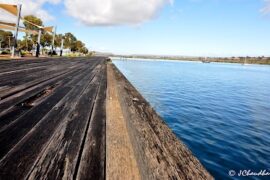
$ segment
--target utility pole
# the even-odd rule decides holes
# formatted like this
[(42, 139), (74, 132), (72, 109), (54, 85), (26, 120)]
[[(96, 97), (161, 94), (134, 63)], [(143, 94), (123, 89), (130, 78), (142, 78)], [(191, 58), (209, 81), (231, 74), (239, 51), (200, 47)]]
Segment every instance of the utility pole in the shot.
[(18, 4), (17, 7), (17, 19), (15, 31), (14, 38), (14, 44), (12, 48), (12, 57), (16, 56), (15, 55), (15, 50), (17, 47), (17, 39), (19, 26), (21, 13), (21, 9), (22, 5), (20, 4)]

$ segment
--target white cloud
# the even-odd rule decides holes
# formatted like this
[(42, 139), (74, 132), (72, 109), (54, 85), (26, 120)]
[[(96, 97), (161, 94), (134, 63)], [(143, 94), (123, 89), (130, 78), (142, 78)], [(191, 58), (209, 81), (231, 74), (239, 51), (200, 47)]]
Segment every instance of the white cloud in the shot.
[[(40, 18), (45, 22), (50, 21), (54, 19), (54, 17), (47, 12), (47, 11), (43, 9), (43, 6), (45, 3), (56, 4), (61, 2), (61, 0), (1, 0), (1, 3), (12, 4), (22, 4), (22, 16), (29, 15), (34, 15)], [(4, 10), (0, 9), (0, 20), (8, 21), (11, 22), (15, 22), (16, 20), (16, 18), (15, 17)]]
[(261, 10), (262, 13), (265, 14), (269, 14), (270, 12), (270, 0), (264, 0), (265, 2), (265, 7), (262, 9)]
[[(94, 26), (94, 25), (105, 26), (128, 24), (129, 25), (137, 25), (143, 23), (156, 17), (160, 11), (165, 5), (169, 3), (173, 4), (173, 0), (1, 0), (1, 3), (14, 4), (22, 4), (22, 15), (34, 15), (40, 18), (45, 22), (53, 20), (54, 16), (50, 14), (43, 8), (44, 4), (49, 3), (53, 5), (63, 2), (65, 6), (65, 9), (69, 16), (73, 17), (82, 23), (87, 25)], [(0, 20), (12, 22), (16, 22), (16, 18), (4, 10), (0, 9)]]
[(66, 10), (68, 14), (84, 24), (92, 26), (96, 25), (105, 26), (128, 24), (129, 25), (137, 25), (152, 19), (157, 15), (164, 5), (168, 3), (172, 3), (172, 0), (65, 0)]

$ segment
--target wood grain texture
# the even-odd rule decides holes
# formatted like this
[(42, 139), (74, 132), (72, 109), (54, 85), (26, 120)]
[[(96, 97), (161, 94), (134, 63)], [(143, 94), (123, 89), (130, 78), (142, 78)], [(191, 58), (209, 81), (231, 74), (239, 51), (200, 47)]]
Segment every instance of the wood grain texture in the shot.
[(128, 131), (126, 119), (124, 119), (122, 108), (119, 101), (120, 95), (117, 90), (117, 86), (118, 84), (115, 77), (112, 66), (108, 64), (108, 75), (107, 112), (106, 137), (106, 179), (111, 180), (125, 179), (136, 180), (141, 179), (138, 165), (136, 159), (133, 146), (132, 145)]
[[(103, 103), (106, 99), (106, 82), (107, 84), (105, 58), (101, 57), (95, 57), (93, 58), (81, 58), (69, 59), (65, 58), (21, 61), (9, 61), (0, 63), (0, 158), (0, 179), (90, 179), (91, 175), (104, 180), (105, 146), (105, 122), (106, 116)], [(91, 138), (95, 138), (96, 144), (99, 144), (99, 148), (94, 147), (93, 153), (83, 151), (88, 145), (89, 134), (93, 134)], [(81, 161), (86, 156), (96, 159), (95, 163), (87, 161)], [(81, 167), (88, 167), (83, 173), (88, 177), (79, 176)], [(90, 170), (91, 167), (96, 167), (95, 171)], [(96, 166), (96, 162), (100, 162), (100, 166)], [(93, 128), (91, 124), (97, 124)]]

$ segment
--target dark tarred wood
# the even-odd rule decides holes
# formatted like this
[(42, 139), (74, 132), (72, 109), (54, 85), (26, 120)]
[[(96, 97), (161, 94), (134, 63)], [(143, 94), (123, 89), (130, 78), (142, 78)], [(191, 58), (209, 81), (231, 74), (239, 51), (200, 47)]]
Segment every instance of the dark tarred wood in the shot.
[(76, 178), (79, 179), (96, 179), (96, 180), (105, 178), (105, 139), (106, 134), (105, 130), (106, 118), (106, 113), (104, 113), (106, 110), (106, 101), (107, 79), (107, 71), (105, 67), (102, 74), (101, 72), (102, 79), (100, 83), (99, 89), (98, 93), (96, 97), (96, 102), (93, 108), (93, 112), (91, 116), (89, 127), (87, 130), (85, 138), (84, 143), (81, 149), (82, 153), (79, 158), (78, 165), (78, 169), (76, 173)]
[[(0, 179), (59, 179), (66, 178), (71, 179), (78, 176), (79, 169), (82, 164), (86, 167), (90, 167), (88, 175), (94, 174), (97, 179), (103, 179), (104, 175), (105, 144), (105, 117), (106, 81), (106, 69), (105, 58), (101, 57), (96, 57), (92, 58), (77, 58), (71, 59), (65, 58), (53, 59), (12, 61), (0, 62), (0, 158)], [(88, 154), (97, 157), (91, 157), (101, 164), (97, 166), (92, 163), (81, 162), (85, 154), (84, 148), (89, 145), (85, 144), (89, 140), (89, 136), (93, 136), (98, 145), (97, 150)], [(90, 170), (97, 167), (100, 168), (95, 173)]]

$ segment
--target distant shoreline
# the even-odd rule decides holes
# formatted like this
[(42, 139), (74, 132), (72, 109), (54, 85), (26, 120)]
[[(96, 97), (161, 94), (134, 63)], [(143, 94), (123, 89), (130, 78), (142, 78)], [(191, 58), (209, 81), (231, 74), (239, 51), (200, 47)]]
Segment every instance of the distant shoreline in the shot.
[(155, 56), (110, 56), (114, 58), (125, 59), (135, 59), (162, 60), (167, 60), (186, 61), (195, 61), (207, 63), (217, 62), (220, 63), (229, 63), (248, 64), (269, 65), (270, 65), (270, 57), (228, 57), (209, 57), (205, 58), (201, 57), (169, 57), (163, 56), (165, 57)]

